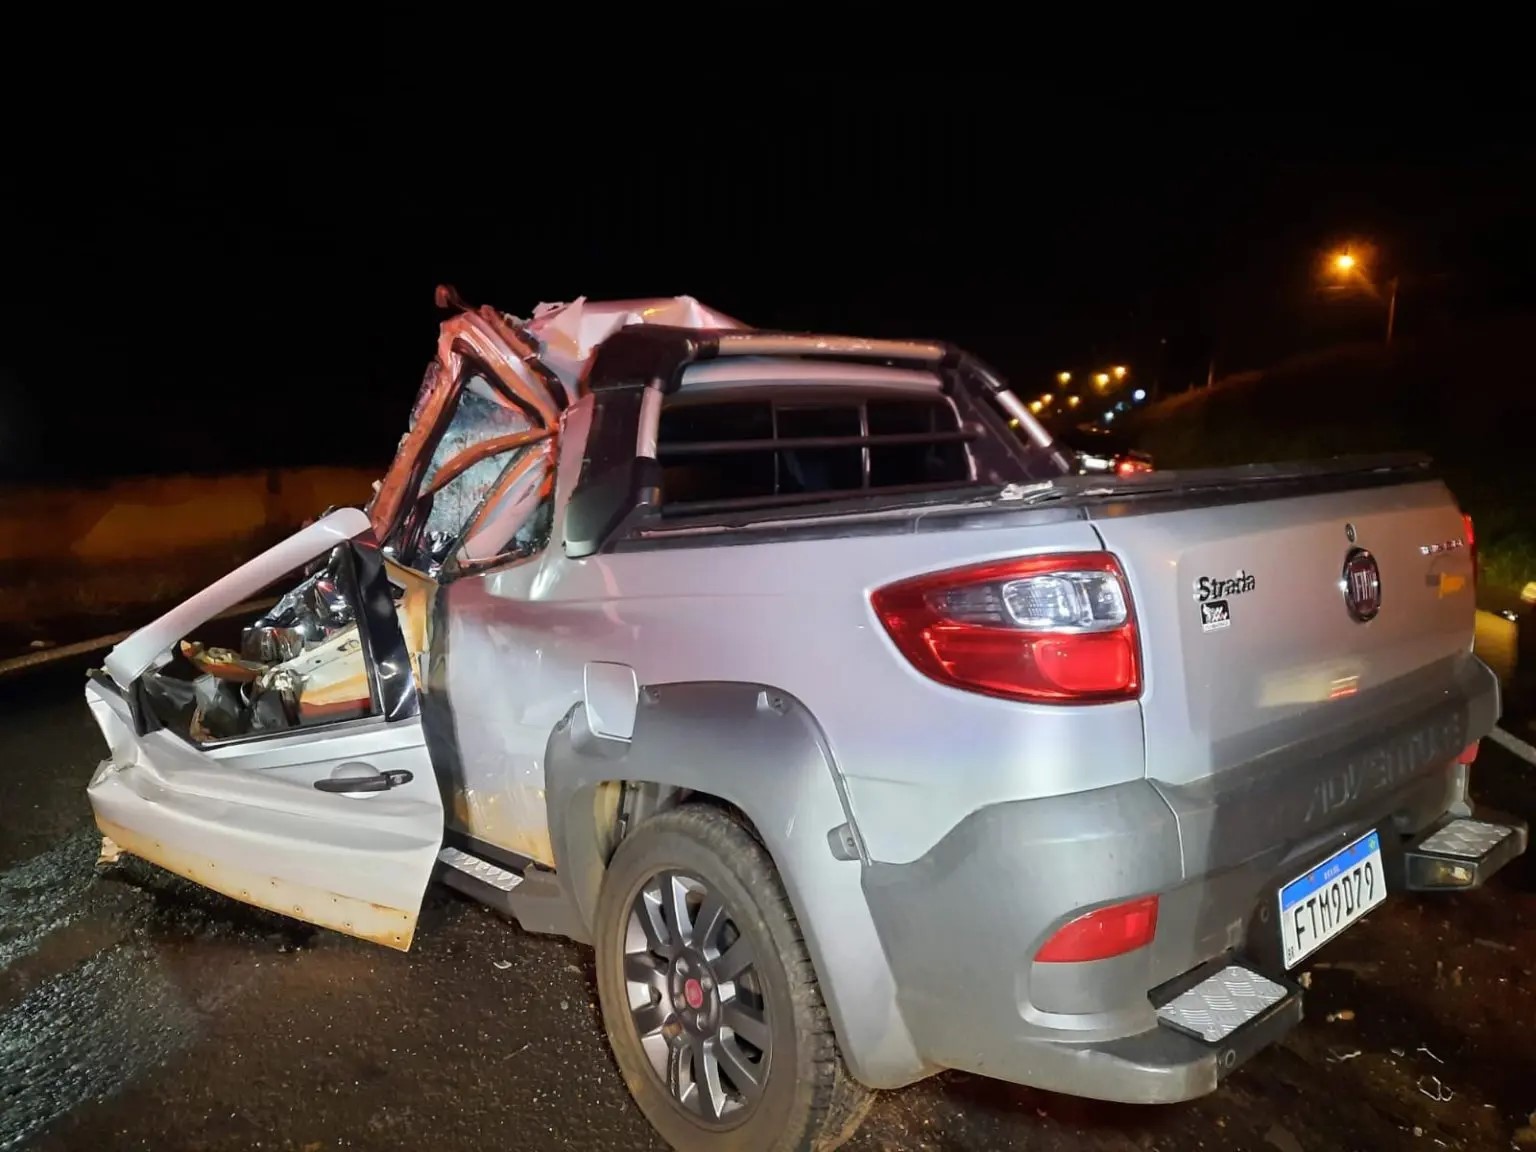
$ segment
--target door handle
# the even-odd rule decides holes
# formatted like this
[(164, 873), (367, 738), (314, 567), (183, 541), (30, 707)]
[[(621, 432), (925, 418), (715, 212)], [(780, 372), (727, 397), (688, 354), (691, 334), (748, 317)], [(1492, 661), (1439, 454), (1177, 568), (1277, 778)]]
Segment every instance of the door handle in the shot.
[(328, 793), (378, 792), (409, 783), (413, 780), (413, 773), (408, 770), (392, 770), (367, 776), (338, 778), (328, 778), (314, 781), (314, 786), (317, 790)]

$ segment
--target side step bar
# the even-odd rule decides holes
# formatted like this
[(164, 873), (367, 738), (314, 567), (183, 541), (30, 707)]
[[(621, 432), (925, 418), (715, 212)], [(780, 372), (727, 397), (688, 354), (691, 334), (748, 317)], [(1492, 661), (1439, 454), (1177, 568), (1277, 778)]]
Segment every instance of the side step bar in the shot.
[(1478, 807), (1479, 818), (1457, 818), (1446, 821), (1428, 830), (1404, 848), (1402, 858), (1402, 888), (1420, 892), (1463, 891), (1478, 888), (1502, 868), (1527, 851), (1529, 834), (1526, 822)]
[(530, 933), (562, 936), (590, 945), (590, 935), (574, 901), (565, 890), (556, 872), (544, 869), (531, 861), (522, 861), (490, 850), (476, 842), (475, 847), (488, 855), (504, 856), (500, 863), (447, 844), (439, 852), (436, 879), (515, 921)]
[(523, 882), (523, 876), (453, 847), (443, 847), (438, 856), (440, 862), (502, 892), (509, 893)]

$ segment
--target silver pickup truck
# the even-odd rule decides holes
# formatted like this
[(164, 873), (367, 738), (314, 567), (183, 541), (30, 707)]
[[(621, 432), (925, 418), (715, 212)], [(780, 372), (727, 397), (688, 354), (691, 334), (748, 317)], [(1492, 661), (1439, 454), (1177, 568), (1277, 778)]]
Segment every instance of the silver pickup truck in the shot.
[[(1047, 434), (985, 364), (946, 344), (759, 332), (687, 299), (546, 307), (526, 321), (440, 294), (449, 316), (397, 455), (368, 508), (332, 511), (118, 645), (86, 687), (110, 753), (88, 785), (106, 859), (128, 852), (238, 900), (402, 950), (410, 946), (426, 886), (437, 879), (539, 931), (593, 945), (603, 1017), (620, 1070), (644, 1114), (677, 1149), (831, 1149), (854, 1131), (871, 1095), (949, 1068), (1103, 1100), (1171, 1103), (1200, 1095), (1302, 1019), (1301, 964), (1389, 897), (1475, 887), (1527, 847), (1526, 825), (1472, 804), (1468, 768), (1500, 712), (1497, 680), (1473, 654), (1474, 574), (1470, 526), (1425, 461), (1382, 458), (1114, 478), (1076, 477)], [(226, 649), (187, 636), (273, 586), (286, 593)]]

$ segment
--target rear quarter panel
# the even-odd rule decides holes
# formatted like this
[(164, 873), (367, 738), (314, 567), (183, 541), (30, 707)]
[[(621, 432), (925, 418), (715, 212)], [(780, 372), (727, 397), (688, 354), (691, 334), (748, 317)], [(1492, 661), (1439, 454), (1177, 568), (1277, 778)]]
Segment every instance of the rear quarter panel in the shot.
[[(745, 682), (773, 686), (801, 700), (824, 732), (871, 859), (902, 863), (917, 858), (967, 814), (990, 803), (1086, 790), (1143, 776), (1141, 717), (1136, 703), (1080, 708), (1029, 706), (962, 692), (923, 678), (897, 653), (868, 605), (870, 589), (917, 573), (1037, 551), (1092, 550), (1101, 546), (1092, 528), (1073, 517), (1046, 518), (1030, 526), (619, 553), (572, 561), (552, 552), (536, 581), (515, 570), (451, 593), (452, 659), (485, 671), (474, 705), (454, 694), (461, 740), (489, 740), (512, 725), (546, 733), (580, 697), (583, 665), (593, 660), (627, 663), (643, 684)], [(741, 758), (711, 768), (747, 791), (773, 788), (772, 765), (755, 764), (745, 750)], [(465, 709), (484, 710), (485, 726), (470, 723)], [(534, 764), (521, 776), (532, 783)]]

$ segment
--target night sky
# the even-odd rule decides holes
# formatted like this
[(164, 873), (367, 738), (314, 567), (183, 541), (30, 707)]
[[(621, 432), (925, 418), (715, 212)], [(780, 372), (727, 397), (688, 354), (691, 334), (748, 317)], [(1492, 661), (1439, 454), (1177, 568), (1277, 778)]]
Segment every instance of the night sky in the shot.
[(303, 132), (278, 124), (228, 124), (220, 130), (143, 119), (109, 132), (98, 150), (58, 144), (40, 127), (0, 202), (0, 466), (7, 477), (49, 479), (322, 462), (383, 464), (391, 454), (436, 335), (433, 285), (452, 281), (470, 299), (526, 316), (539, 301), (687, 293), (758, 326), (949, 338), (983, 355), (1029, 393), (1046, 387), (1056, 370), (1124, 361), (1168, 392), (1203, 379), (1213, 350), (1221, 370), (1254, 366), (1340, 339), (1373, 339), (1381, 318), (1368, 301), (1327, 300), (1315, 291), (1315, 262), (1334, 243), (1373, 243), (1381, 267), (1405, 276), (1400, 319), (1527, 307), (1536, 295), (1536, 167), (1519, 141), (1454, 149), (1421, 139), (1363, 147), (1346, 132), (1278, 134), (1239, 150), (1217, 108), (1087, 130), (1006, 101), (934, 103), (884, 94), (849, 110), (802, 94), (700, 112), (679, 96), (628, 116), (575, 109), (501, 117), (451, 109), (352, 129), (319, 117)]

